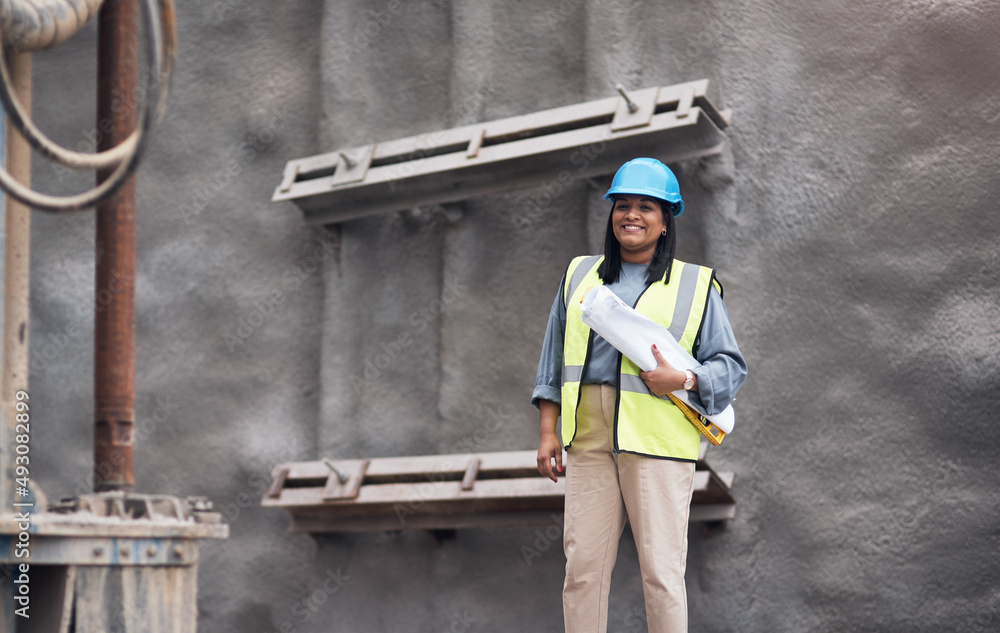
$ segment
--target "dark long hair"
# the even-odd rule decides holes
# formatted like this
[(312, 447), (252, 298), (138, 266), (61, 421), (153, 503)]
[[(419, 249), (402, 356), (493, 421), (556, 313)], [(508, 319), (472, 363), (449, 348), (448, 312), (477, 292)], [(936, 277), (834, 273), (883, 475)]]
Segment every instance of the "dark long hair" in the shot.
[[(671, 270), (676, 246), (676, 235), (673, 211), (675, 205), (664, 200), (658, 200), (660, 205), (667, 234), (659, 236), (652, 260), (647, 268), (646, 277), (646, 284), (651, 284), (662, 278), (665, 283), (669, 283)], [(614, 234), (612, 217), (615, 202), (613, 198), (612, 205), (612, 213), (609, 213), (604, 246), (604, 258), (598, 269), (598, 273), (605, 285), (617, 282), (620, 277), (622, 260), (620, 252), (621, 246)]]

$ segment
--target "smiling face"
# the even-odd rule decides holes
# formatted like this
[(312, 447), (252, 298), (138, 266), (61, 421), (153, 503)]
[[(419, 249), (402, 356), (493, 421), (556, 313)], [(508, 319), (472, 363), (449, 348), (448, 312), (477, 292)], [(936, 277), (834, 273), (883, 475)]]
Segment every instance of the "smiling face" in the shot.
[(629, 263), (650, 264), (655, 252), (657, 241), (666, 230), (661, 203), (655, 198), (633, 194), (621, 194), (616, 197), (611, 216), (612, 228), (620, 247), (622, 261)]

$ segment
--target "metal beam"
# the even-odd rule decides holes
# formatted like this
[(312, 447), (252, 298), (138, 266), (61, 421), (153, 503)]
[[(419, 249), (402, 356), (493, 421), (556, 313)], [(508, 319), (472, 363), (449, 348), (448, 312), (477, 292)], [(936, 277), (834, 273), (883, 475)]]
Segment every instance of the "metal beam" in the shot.
[(638, 156), (653, 156), (670, 163), (720, 152), (725, 138), (721, 131), (728, 125), (728, 114), (720, 111), (707, 99), (708, 80), (649, 88), (625, 95), (375, 144), (341, 149), (330, 153), (289, 161), (271, 201), (292, 201), (303, 211), (307, 225), (331, 223), (428, 204), (450, 202), (527, 186), (566, 184), (571, 180), (613, 173), (623, 162)]
[(0, 559), (12, 564), (25, 563), (32, 565), (91, 565), (114, 566), (169, 566), (192, 565), (198, 563), (198, 544), (196, 540), (184, 538), (126, 538), (94, 536), (69, 538), (58, 536), (49, 537), (35, 535), (32, 539), (28, 557), (17, 557), (18, 535), (2, 534), (0, 538)]
[[(565, 478), (554, 483), (539, 475), (536, 468), (535, 451), (509, 451), (491, 453), (383, 458), (367, 460), (326, 460), (280, 464), (274, 469), (273, 484), (261, 503), (264, 507), (282, 507), (292, 516), (291, 531), (323, 532), (484, 527), (517, 527), (550, 523), (564, 511)], [(690, 520), (694, 522), (727, 520), (735, 516), (735, 501), (731, 492), (733, 473), (717, 473), (704, 461), (704, 445), (696, 467)], [(351, 494), (328, 495), (331, 487), (350, 487)]]
[(179, 498), (167, 495), (150, 495), (117, 491), (89, 495), (61, 501), (46, 512), (44, 508), (37, 508), (20, 516), (0, 517), (0, 564), (27, 563), (41, 565), (100, 565), (107, 566), (192, 565), (197, 562), (197, 539), (227, 538), (229, 530), (220, 513), (214, 511), (207, 499), (200, 497)]

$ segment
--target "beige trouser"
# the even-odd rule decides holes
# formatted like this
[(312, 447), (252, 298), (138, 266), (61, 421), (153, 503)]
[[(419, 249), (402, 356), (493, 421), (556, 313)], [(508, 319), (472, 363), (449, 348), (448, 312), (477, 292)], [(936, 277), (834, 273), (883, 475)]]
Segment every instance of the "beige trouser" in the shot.
[(638, 550), (649, 633), (687, 633), (687, 603), (684, 576), (686, 564), (688, 519), (695, 467), (693, 463), (613, 452), (615, 388), (610, 385), (582, 385), (577, 417), (577, 434), (568, 452), (565, 512), (564, 548), (567, 559), (566, 576), (563, 594), (566, 633), (605, 633), (607, 629), (609, 588), (619, 542), (627, 514)]

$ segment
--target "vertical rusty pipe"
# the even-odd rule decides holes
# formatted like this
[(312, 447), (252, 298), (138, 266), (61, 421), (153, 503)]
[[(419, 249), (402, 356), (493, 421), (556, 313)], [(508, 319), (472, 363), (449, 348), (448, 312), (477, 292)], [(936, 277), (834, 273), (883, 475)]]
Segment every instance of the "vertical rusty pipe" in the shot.
[[(28, 390), (29, 366), (30, 218), (30, 209), (8, 196), (4, 200), (5, 216), (3, 328), (2, 383), (0, 398), (3, 418), (3, 441), (0, 445), (3, 475), (0, 490), (0, 511), (9, 513), (13, 508), (12, 503), (23, 500), (15, 496), (14, 456), (16, 424), (15, 393), (19, 390)], [(13, 126), (8, 125), (6, 133), (6, 166), (11, 175), (22, 184), (30, 185), (31, 150), (28, 144)], [(7, 49), (5, 53), (14, 91), (27, 113), (31, 111), (31, 54)], [(34, 404), (28, 401), (29, 416)]]
[[(135, 181), (133, 176), (115, 196), (97, 206), (96, 215), (95, 397), (94, 491), (132, 490), (134, 486), (133, 465), (134, 433), (134, 362), (135, 322), (134, 311), (135, 227)], [(99, 12), (97, 127), (101, 135), (98, 149), (106, 150), (125, 140), (136, 126), (137, 0), (106, 0)], [(98, 183), (110, 176), (111, 169), (98, 172)]]

